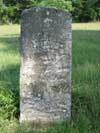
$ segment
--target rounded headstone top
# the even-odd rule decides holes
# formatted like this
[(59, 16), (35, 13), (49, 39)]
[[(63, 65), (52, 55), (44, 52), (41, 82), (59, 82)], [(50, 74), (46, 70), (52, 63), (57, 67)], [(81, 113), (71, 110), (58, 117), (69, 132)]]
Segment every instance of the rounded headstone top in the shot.
[(26, 9), (22, 12), (21, 16), (23, 16), (25, 14), (32, 12), (37, 12), (37, 13), (42, 11), (46, 11), (48, 16), (51, 14), (49, 13), (55, 13), (53, 14), (57, 13), (59, 16), (63, 14), (64, 15), (68, 17), (70, 20), (71, 16), (71, 12), (70, 14), (69, 11), (61, 9), (54, 8), (50, 7), (31, 7), (33, 8)]

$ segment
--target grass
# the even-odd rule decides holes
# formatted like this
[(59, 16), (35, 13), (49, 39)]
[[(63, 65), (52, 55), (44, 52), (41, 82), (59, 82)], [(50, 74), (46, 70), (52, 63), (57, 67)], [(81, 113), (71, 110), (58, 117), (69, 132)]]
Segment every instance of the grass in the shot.
[(19, 125), (18, 121), (19, 113), (19, 73), (20, 65), (19, 42), (18, 40), (20, 31), (18, 30), (20, 29), (19, 25), (8, 25), (0, 26), (0, 133), (100, 133), (100, 24), (99, 22), (97, 23), (86, 23), (80, 24), (80, 23), (72, 25), (73, 33), (73, 49), (72, 51), (73, 55), (72, 78), (72, 119), (70, 123), (65, 123), (59, 124), (47, 129), (47, 130), (44, 129), (40, 131), (41, 130), (35, 130), (34, 128), (23, 125)]

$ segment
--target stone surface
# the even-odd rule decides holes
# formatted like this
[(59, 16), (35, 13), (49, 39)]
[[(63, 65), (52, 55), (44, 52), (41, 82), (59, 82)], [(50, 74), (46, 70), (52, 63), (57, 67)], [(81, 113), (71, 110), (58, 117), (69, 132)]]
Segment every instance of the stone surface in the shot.
[(39, 123), (37, 122), (45, 123), (54, 122), (52, 123), (64, 121), (70, 119), (71, 115), (71, 96), (70, 92), (71, 84), (71, 40), (72, 42), (71, 35), (71, 19), (70, 14), (66, 11), (56, 9), (52, 8), (45, 8), (41, 7), (41, 8), (37, 7), (37, 8), (26, 9), (22, 14), (21, 27), (21, 58), (20, 81), (20, 122), (30, 122)]

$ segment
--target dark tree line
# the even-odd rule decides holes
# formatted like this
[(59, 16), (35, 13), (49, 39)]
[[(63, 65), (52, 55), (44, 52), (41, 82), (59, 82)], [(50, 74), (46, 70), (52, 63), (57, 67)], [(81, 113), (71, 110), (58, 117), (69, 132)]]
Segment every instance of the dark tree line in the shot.
[(74, 9), (72, 12), (72, 13), (74, 20), (81, 22), (95, 21), (99, 21), (100, 19), (100, 0), (74, 0), (73, 4), (72, 2)]
[(21, 13), (24, 9), (36, 6), (43, 6), (50, 7), (54, 7), (66, 10), (70, 10), (68, 11), (72, 13), (72, 15), (73, 21), (78, 22), (84, 22), (95, 21), (99, 21), (100, 19), (100, 0), (0, 0), (0, 21), (1, 25), (3, 23), (19, 23), (20, 21), (20, 15)]

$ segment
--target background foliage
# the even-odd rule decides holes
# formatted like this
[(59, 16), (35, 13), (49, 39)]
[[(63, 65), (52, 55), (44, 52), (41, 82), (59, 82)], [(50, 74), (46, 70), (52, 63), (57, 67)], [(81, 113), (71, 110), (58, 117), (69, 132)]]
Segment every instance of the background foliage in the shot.
[(73, 17), (73, 21), (78, 22), (82, 22), (95, 21), (99, 21), (100, 19), (100, 0), (0, 0), (0, 24), (7, 23), (19, 23), (20, 21), (20, 15), (21, 13), (24, 9), (36, 6), (43, 6), (50, 7), (54, 7), (70, 11), (71, 12)]

